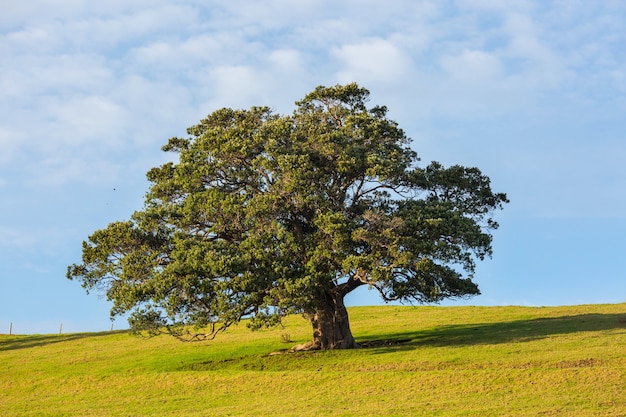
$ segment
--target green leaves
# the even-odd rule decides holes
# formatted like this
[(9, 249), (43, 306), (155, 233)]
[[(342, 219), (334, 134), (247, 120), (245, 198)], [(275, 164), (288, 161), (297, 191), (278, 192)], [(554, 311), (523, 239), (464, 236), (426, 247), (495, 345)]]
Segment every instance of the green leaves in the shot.
[(492, 254), (489, 230), (498, 227), (490, 215), (508, 201), (505, 195), (491, 192), (489, 179), (477, 169), (457, 166), (446, 168), (435, 162), (422, 169), (405, 133), (389, 118), (385, 106), (366, 107), (370, 92), (354, 83), (343, 86), (318, 87), (298, 103), (291, 116), (274, 115), (268, 107), (254, 107), (248, 110), (219, 109), (188, 129), (189, 138), (171, 138), (162, 150), (178, 153), (178, 161), (153, 168), (146, 174), (151, 183), (143, 210), (134, 214), (130, 221), (114, 223), (94, 233), (83, 245), (83, 263), (68, 267), (67, 278), (79, 280), (87, 290), (102, 289), (114, 303), (112, 314), (131, 312), (131, 325), (152, 334), (162, 329), (178, 336), (196, 338), (205, 331), (209, 337), (247, 316), (253, 328), (276, 324), (285, 313), (316, 311), (319, 306), (364, 284), (377, 289), (385, 300), (401, 299), (425, 302), (476, 294), (479, 288), (471, 281), (476, 261)]

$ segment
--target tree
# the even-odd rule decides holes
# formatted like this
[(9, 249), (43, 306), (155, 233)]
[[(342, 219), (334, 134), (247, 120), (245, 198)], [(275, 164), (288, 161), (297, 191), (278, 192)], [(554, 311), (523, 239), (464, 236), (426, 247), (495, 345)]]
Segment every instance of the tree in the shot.
[(454, 166), (447, 168), (436, 162), (420, 169), (416, 153), (409, 146), (410, 141), (397, 123), (387, 118), (387, 107), (366, 107), (370, 92), (356, 84), (317, 88), (299, 102), (292, 116), (279, 116), (266, 107), (253, 107), (248, 110), (220, 109), (187, 130), (188, 138), (172, 137), (162, 150), (178, 154), (178, 160), (152, 169), (146, 174), (151, 184), (143, 210), (134, 213), (129, 221), (116, 222), (92, 234), (83, 245), (82, 263), (69, 266), (66, 277), (80, 281), (86, 290), (102, 289), (113, 303), (112, 316), (130, 312), (131, 329), (152, 333), (166, 332), (185, 339), (210, 338), (246, 317), (251, 328), (275, 325), (287, 314), (301, 313), (311, 322), (314, 336), (307, 349), (353, 348), (358, 346), (351, 333), (344, 297), (354, 289), (365, 285), (377, 290), (385, 301), (397, 300), (427, 302), (480, 294), (472, 279), (476, 261), (492, 255), (490, 231), (498, 227), (491, 214), (508, 202), (505, 194), (492, 192), (489, 179), (479, 169)]

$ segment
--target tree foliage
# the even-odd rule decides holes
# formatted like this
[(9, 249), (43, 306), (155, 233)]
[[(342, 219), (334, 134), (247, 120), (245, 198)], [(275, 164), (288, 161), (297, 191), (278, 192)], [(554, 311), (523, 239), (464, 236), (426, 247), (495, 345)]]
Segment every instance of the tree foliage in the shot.
[(180, 337), (197, 338), (210, 337), (245, 318), (252, 329), (277, 324), (285, 314), (302, 313), (310, 320), (315, 334), (309, 348), (348, 348), (357, 346), (351, 335), (343, 298), (362, 284), (378, 290), (385, 301), (400, 300), (424, 303), (480, 294), (473, 280), (476, 262), (492, 254), (492, 231), (498, 227), (491, 214), (508, 201), (505, 194), (492, 192), (489, 179), (479, 169), (456, 166), (446, 168), (435, 161), (422, 168), (403, 130), (387, 116), (386, 106), (367, 107), (369, 92), (355, 84), (342, 86), (318, 87), (299, 102), (292, 116), (277, 115), (267, 107), (253, 107), (247, 110), (220, 109), (187, 130), (188, 138), (172, 137), (162, 150), (177, 154), (177, 160), (152, 169), (146, 174), (151, 184), (143, 210), (134, 213), (129, 221), (117, 222), (93, 233), (83, 245), (82, 263), (68, 266), (67, 278), (78, 280), (88, 290), (101, 289), (113, 303), (112, 316), (129, 312), (132, 329), (154, 333), (166, 331)]

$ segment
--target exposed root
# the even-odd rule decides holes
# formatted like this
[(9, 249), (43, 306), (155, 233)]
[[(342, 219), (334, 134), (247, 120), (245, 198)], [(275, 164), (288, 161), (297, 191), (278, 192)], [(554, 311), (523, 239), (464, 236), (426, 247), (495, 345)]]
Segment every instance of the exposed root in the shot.
[[(358, 344), (358, 348), (365, 348), (386, 347), (398, 345), (410, 342), (413, 340), (411, 339), (392, 339), (388, 340), (380, 340), (364, 341)], [(291, 348), (273, 352), (268, 355), (272, 356), (291, 353), (300, 352), (322, 350), (320, 345), (315, 343), (314, 341), (310, 341), (305, 343), (296, 345)]]
[(310, 341), (305, 343), (296, 345), (289, 350), (289, 352), (296, 352), (305, 351), (320, 350), (321, 348), (320, 344), (313, 341)]

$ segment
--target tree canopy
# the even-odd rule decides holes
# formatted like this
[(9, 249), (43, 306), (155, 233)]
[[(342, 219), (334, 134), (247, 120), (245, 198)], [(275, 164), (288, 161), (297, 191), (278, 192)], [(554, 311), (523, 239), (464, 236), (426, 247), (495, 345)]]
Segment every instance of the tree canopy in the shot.
[(211, 337), (245, 318), (251, 328), (275, 325), (287, 314), (302, 313), (313, 325), (313, 340), (305, 348), (321, 349), (358, 347), (351, 333), (343, 297), (363, 284), (377, 290), (385, 301), (399, 300), (422, 303), (480, 294), (473, 278), (477, 261), (492, 255), (492, 231), (498, 227), (491, 215), (508, 201), (505, 194), (492, 192), (489, 178), (478, 169), (458, 166), (445, 167), (435, 161), (422, 168), (405, 132), (387, 116), (386, 106), (367, 107), (369, 91), (355, 84), (317, 88), (299, 101), (292, 115), (277, 115), (268, 107), (253, 107), (247, 110), (219, 109), (187, 130), (187, 138), (172, 137), (162, 150), (178, 154), (177, 160), (152, 169), (146, 174), (151, 184), (142, 210), (134, 213), (129, 220), (111, 223), (107, 228), (95, 231), (83, 245), (82, 263), (68, 266), (67, 278), (80, 281), (87, 291), (100, 288), (113, 303), (112, 316), (129, 313), (132, 329), (152, 333), (166, 332), (187, 339)]

